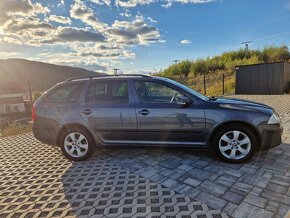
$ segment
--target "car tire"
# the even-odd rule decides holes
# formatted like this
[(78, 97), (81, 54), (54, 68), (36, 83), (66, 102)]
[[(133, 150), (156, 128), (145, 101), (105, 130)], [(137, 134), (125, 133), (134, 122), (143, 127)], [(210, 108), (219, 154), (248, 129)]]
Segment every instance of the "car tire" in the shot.
[(95, 143), (93, 138), (92, 137), (87, 131), (80, 128), (71, 128), (63, 132), (60, 138), (60, 144), (61, 150), (64, 156), (69, 159), (73, 161), (82, 161), (88, 159), (94, 153), (96, 146), (95, 148)]
[(214, 153), (217, 157), (226, 162), (233, 163), (241, 163), (246, 161), (250, 159), (254, 154), (256, 150), (257, 146), (257, 138), (253, 132), (249, 127), (242, 125), (236, 124), (232, 124), (234, 125), (229, 125), (219, 128), (214, 134), (211, 141), (211, 146)]

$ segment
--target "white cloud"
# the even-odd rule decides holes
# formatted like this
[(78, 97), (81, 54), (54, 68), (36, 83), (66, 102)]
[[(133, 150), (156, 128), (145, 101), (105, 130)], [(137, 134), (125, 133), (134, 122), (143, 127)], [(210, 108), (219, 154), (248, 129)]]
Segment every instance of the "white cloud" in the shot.
[(48, 20), (63, 24), (71, 24), (71, 19), (68, 17), (54, 15), (50, 15), (48, 18)]
[[(171, 7), (173, 3), (192, 4), (210, 3), (217, 0), (116, 0), (115, 5), (120, 7), (129, 8), (135, 7), (139, 5), (146, 5), (159, 2), (161, 3), (163, 7), (167, 8)], [(95, 0), (97, 1), (99, 0)]]
[(88, 69), (89, 69), (100, 72), (105, 72), (106, 70), (109, 66), (105, 63), (99, 63), (97, 62), (95, 57), (91, 58), (79, 58), (81, 57), (74, 55), (76, 54), (69, 54), (65, 53), (63, 54), (59, 54), (55, 55), (48, 59), (47, 62), (54, 64), (65, 65), (67, 65), (75, 67), (82, 67)]
[(191, 44), (192, 42), (190, 40), (186, 39), (182, 40), (179, 42), (182, 44)]
[(118, 6), (128, 8), (132, 7), (136, 7), (138, 5), (147, 5), (153, 3), (154, 3), (158, 0), (126, 0), (128, 1), (120, 0), (116, 0), (115, 5)]
[(45, 38), (44, 40), (39, 40), (38, 42), (42, 44), (51, 44), (61, 42), (59, 43), (79, 42), (103, 42), (105, 41), (105, 37), (101, 34), (97, 32), (92, 32), (88, 30), (82, 28), (68, 27), (58, 27), (56, 31), (55, 31), (53, 36), (52, 34), (50, 39)]
[(89, 0), (92, 2), (98, 5), (104, 5), (111, 6), (111, 0)]
[(100, 21), (99, 19), (95, 17), (92, 9), (88, 7), (82, 2), (80, 0), (76, 0), (70, 11), (72, 17), (80, 20), (92, 27), (97, 31), (101, 33), (106, 36), (109, 42), (115, 42), (119, 43), (123, 45), (147, 45), (158, 42), (161, 42), (161, 36), (158, 29), (155, 27), (151, 26), (146, 23), (144, 18), (140, 15), (136, 16), (133, 21), (123, 21), (115, 20), (111, 26), (107, 24)]
[(13, 57), (15, 57), (13, 58), (21, 56), (21, 54), (17, 52), (0, 52), (0, 59), (5, 59)]
[(108, 25), (102, 22), (94, 16), (93, 10), (92, 9), (87, 7), (81, 0), (76, 0), (74, 4), (71, 6), (70, 15), (73, 18), (81, 20), (81, 21), (90, 26), (91, 26), (96, 30), (101, 32), (102, 31), (108, 27)]
[[(83, 66), (95, 66), (103, 70), (117, 63), (123, 59), (133, 59), (137, 55), (130, 49), (134, 46), (139, 45), (150, 45), (154, 43), (162, 42), (161, 35), (158, 29), (152, 24), (157, 22), (150, 17), (144, 18), (139, 12), (137, 16), (131, 18), (131, 13), (128, 8), (118, 8), (123, 11), (127, 21), (121, 20), (115, 20), (110, 24), (102, 21), (96, 17), (96, 12), (86, 4), (90, 2), (103, 5), (111, 5), (111, 0), (74, 0), (69, 9), (70, 17), (67, 17), (50, 14), (50, 9), (34, 1), (28, 0), (0, 0), (0, 42), (3, 42), (9, 46), (17, 45), (26, 46), (32, 46), (39, 51), (37, 55), (30, 57), (32, 58), (39, 57), (43, 60), (55, 63)], [(129, 4), (149, 4), (149, 2), (155, 2), (155, 0), (145, 0), (145, 3), (137, 0), (137, 3), (133, 1)], [(78, 27), (73, 26), (75, 19), (82, 21), (83, 24), (77, 23)], [(12, 52), (10, 57), (19, 55)], [(59, 7), (65, 2), (61, 0)], [(59, 24), (69, 24), (72, 26), (61, 25)], [(58, 52), (65, 50), (68, 52)]]
[(108, 30), (109, 35), (112, 37), (113, 41), (115, 41), (122, 44), (129, 45), (139, 44), (142, 45), (147, 45), (158, 42), (161, 42), (161, 36), (158, 29), (155, 27), (146, 24), (144, 18), (140, 16), (136, 16), (135, 18), (132, 22), (115, 20), (111, 27)]
[(42, 6), (40, 3), (31, 4), (33, 5), (33, 10), (32, 12), (36, 14), (45, 14), (50, 13), (50, 9), (47, 7)]
[(147, 17), (148, 20), (152, 23), (156, 23), (158, 22), (151, 17)]
[(175, 3), (190, 4), (197, 4), (208, 3), (216, 1), (217, 0), (165, 0), (165, 3), (161, 5), (166, 8), (172, 7), (171, 6)]
[(65, 6), (65, 1), (64, 0), (60, 0), (58, 4), (58, 7), (62, 7)]
[(132, 51), (124, 48), (124, 47), (117, 44), (109, 43), (100, 43), (96, 44), (86, 43), (88, 44), (78, 45), (77, 44), (71, 46), (71, 50), (76, 53), (81, 57), (95, 57), (99, 59), (97, 60), (111, 60), (109, 61), (115, 60), (133, 58), (135, 57), (135, 53)]
[(1, 0), (0, 3), (0, 26), (3, 25), (7, 24), (5, 23), (10, 21), (9, 20), (13, 19), (14, 16), (34, 16), (37, 14), (45, 14), (51, 12), (48, 8), (43, 6), (39, 3), (32, 4), (30, 0)]
[(121, 11), (120, 16), (127, 17), (131, 17), (133, 15), (129, 12), (124, 12), (122, 13)]

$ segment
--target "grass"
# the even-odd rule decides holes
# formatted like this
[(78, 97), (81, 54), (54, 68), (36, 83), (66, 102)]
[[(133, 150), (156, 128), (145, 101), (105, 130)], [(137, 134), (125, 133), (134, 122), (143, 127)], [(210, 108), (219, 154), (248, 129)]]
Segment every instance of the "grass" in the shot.
[[(221, 84), (217, 82), (210, 85), (207, 89), (207, 95), (210, 96), (222, 96), (223, 94), (222, 86)], [(225, 90), (224, 94), (227, 95), (236, 93), (235, 92), (235, 79), (234, 77), (230, 77), (230, 78), (225, 79)]]
[[(222, 96), (223, 94), (223, 85), (222, 87), (223, 73), (225, 72), (218, 72), (218, 71), (214, 74), (210, 74), (206, 75), (206, 88), (207, 90), (206, 95), (209, 96)], [(204, 94), (204, 75), (192, 76), (189, 75), (186, 79), (180, 79), (180, 77), (171, 77), (171, 79), (175, 80), (193, 89), (194, 90)], [(234, 94), (235, 92), (235, 77), (236, 76), (231, 73), (226, 73), (225, 76), (225, 90), (224, 95)]]
[(7, 137), (17, 135), (19, 134), (30, 133), (32, 130), (31, 126), (27, 125), (15, 125), (13, 126), (6, 127), (2, 129), (1, 129), (0, 133), (0, 137)]

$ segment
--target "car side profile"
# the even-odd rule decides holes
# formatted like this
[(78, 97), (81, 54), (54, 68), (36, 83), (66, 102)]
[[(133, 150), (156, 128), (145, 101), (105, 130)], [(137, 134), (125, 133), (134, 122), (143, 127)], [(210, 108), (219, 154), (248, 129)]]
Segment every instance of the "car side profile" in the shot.
[(281, 144), (281, 137), (283, 130), (280, 120), (276, 112), (268, 106), (253, 102), (234, 99), (206, 97), (185, 86), (167, 78), (155, 77), (140, 75), (118, 75), (116, 76), (108, 76), (81, 78), (73, 78), (58, 84), (46, 92), (34, 103), (32, 115), (33, 123), (33, 132), (36, 138), (44, 143), (60, 146), (63, 153), (66, 157), (74, 161), (84, 160), (91, 156), (97, 147), (104, 146), (164, 146), (209, 148), (222, 160), (233, 163), (239, 163), (250, 159), (258, 150), (271, 148)]

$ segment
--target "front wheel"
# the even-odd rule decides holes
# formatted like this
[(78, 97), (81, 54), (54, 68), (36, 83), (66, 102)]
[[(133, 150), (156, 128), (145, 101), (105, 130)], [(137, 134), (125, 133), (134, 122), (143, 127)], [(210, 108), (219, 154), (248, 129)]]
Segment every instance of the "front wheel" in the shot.
[(250, 159), (253, 155), (257, 146), (257, 142), (256, 137), (252, 131), (247, 127), (240, 125), (229, 125), (217, 131), (212, 140), (212, 145), (216, 155), (221, 159), (227, 162), (234, 163), (240, 163)]
[(81, 161), (86, 159), (92, 155), (95, 149), (94, 141), (93, 140), (91, 136), (85, 131), (81, 129), (71, 129), (66, 131), (62, 134), (61, 141), (61, 149), (64, 156), (73, 161)]

